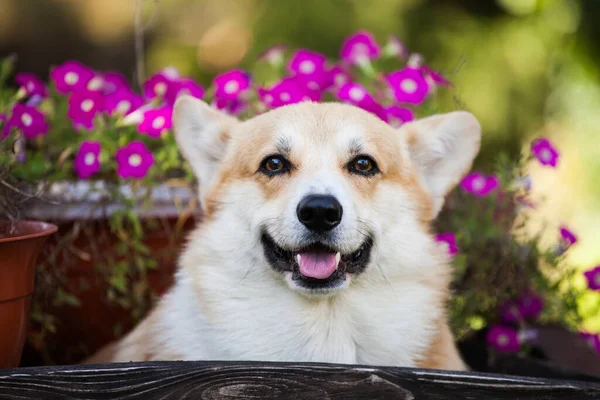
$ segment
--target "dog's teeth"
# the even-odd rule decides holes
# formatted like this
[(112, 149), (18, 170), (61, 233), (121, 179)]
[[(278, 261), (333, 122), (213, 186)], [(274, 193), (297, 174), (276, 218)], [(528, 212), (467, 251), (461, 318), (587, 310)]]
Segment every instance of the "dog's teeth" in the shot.
[(300, 265), (301, 261), (301, 255), (299, 254), (297, 254), (296, 257), (297, 264)]
[(337, 252), (335, 256), (336, 264), (336, 268), (337, 266), (337, 264), (338, 266), (341, 259), (341, 253), (339, 252)]

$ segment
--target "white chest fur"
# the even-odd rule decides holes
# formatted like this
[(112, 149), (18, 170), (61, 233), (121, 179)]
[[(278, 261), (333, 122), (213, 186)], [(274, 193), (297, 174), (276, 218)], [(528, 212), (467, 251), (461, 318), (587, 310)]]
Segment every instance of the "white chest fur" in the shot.
[(212, 279), (213, 287), (204, 289), (201, 296), (190, 278), (181, 273), (176, 287), (165, 297), (160, 313), (157, 344), (184, 356), (186, 360), (211, 359), (216, 360), (294, 361), (415, 366), (415, 361), (428, 347), (441, 312), (433, 289), (415, 283), (377, 287), (370, 283), (367, 288), (353, 287), (330, 299), (310, 300), (281, 286), (274, 285), (270, 279), (262, 284), (241, 282), (237, 285), (226, 287), (218, 284), (218, 279)]

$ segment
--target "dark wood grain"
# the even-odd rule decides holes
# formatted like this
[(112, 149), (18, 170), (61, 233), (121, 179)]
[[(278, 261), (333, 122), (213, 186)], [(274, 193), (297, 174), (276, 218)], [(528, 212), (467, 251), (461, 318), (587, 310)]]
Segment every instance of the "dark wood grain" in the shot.
[(0, 371), (0, 399), (52, 399), (63, 398), (86, 399), (268, 399), (406, 399), (531, 399), (539, 400), (562, 399), (600, 399), (600, 385), (591, 382), (565, 381), (475, 373), (461, 373), (403, 368), (316, 364), (203, 362), (154, 362), (77, 366), (23, 368)]

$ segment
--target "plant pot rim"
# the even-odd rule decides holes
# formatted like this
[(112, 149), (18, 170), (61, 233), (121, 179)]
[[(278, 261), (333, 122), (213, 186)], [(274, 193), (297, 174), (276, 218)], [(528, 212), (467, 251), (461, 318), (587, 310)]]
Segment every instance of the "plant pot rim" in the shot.
[[(107, 218), (115, 213), (124, 209), (123, 204), (114, 201), (107, 190), (108, 183), (104, 181), (79, 181), (75, 182), (63, 181), (53, 183), (46, 189), (45, 198), (54, 201), (50, 203), (39, 199), (31, 199), (25, 208), (23, 214), (26, 218), (51, 221), (98, 220)], [(201, 215), (201, 209), (197, 203), (198, 198), (193, 188), (166, 184), (168, 183), (158, 183), (150, 188), (150, 207), (145, 207), (137, 203), (133, 208), (135, 213), (142, 218), (163, 217), (177, 217), (183, 212), (191, 212), (197, 215)], [(116, 186), (123, 197), (130, 198), (135, 198), (135, 193), (130, 183), (120, 183)], [(190, 204), (194, 204), (193, 209), (188, 209)]]
[(19, 226), (25, 227), (25, 232), (21, 234), (17, 234), (13, 236), (5, 237), (0, 237), (0, 243), (12, 242), (30, 239), (50, 235), (54, 233), (58, 230), (57, 226), (53, 224), (41, 221), (29, 220), (20, 220), (14, 221), (4, 220), (0, 220), (0, 228), (8, 224), (15, 224)]

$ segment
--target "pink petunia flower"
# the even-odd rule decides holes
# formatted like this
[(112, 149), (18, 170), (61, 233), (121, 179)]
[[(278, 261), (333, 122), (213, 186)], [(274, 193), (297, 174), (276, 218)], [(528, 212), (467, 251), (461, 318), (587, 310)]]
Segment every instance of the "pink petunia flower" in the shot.
[(392, 35), (388, 37), (388, 39), (383, 49), (383, 53), (388, 56), (393, 57), (397, 57), (401, 59), (408, 59), (409, 51), (406, 45), (397, 37)]
[(144, 97), (148, 99), (160, 98), (164, 98), (173, 90), (176, 83), (176, 78), (171, 74), (165, 73), (164, 70), (160, 72), (153, 75), (143, 83), (143, 89)]
[(414, 120), (414, 114), (412, 110), (405, 108), (397, 106), (392, 105), (385, 109), (386, 115), (386, 119), (389, 124), (394, 127), (397, 128), (404, 124), (404, 123), (409, 122)]
[(44, 114), (34, 107), (25, 105), (20, 103), (18, 103), (13, 107), (11, 116), (5, 124), (3, 130), (4, 136), (7, 136), (13, 128), (19, 128), (25, 137), (30, 139), (48, 133), (48, 126)]
[(186, 94), (194, 97), (200, 99), (204, 96), (204, 88), (198, 84), (191, 78), (182, 78), (175, 81), (172, 86), (171, 90), (167, 91), (165, 98), (169, 104), (174, 104), (178, 96)]
[(95, 174), (100, 170), (100, 163), (99, 156), (101, 149), (100, 143), (96, 141), (84, 141), (80, 146), (74, 161), (74, 168), (80, 179), (86, 179)]
[(375, 59), (380, 56), (381, 50), (373, 34), (367, 31), (362, 30), (346, 38), (343, 43), (341, 49), (341, 59), (350, 64), (365, 64), (370, 60)]
[(215, 95), (216, 98), (230, 100), (236, 100), (250, 87), (251, 81), (250, 75), (244, 71), (239, 69), (235, 69), (219, 75), (214, 79), (213, 84), (216, 88)]
[(274, 66), (278, 66), (283, 64), (285, 53), (288, 47), (284, 44), (277, 44), (270, 47), (261, 53), (258, 57), (259, 61), (264, 61)]
[(240, 100), (233, 100), (229, 101), (225, 99), (216, 99), (212, 104), (212, 106), (228, 114), (233, 115), (238, 115), (242, 113), (246, 110), (248, 105), (244, 101)]
[(540, 137), (532, 141), (531, 146), (531, 150), (533, 154), (538, 160), (541, 164), (547, 166), (556, 167), (559, 159), (559, 154), (555, 147), (552, 145), (548, 139), (544, 137)]
[(386, 77), (389, 86), (397, 101), (403, 103), (409, 103), (417, 105), (423, 103), (429, 92), (430, 88), (422, 73), (419, 69), (408, 67), (406, 67), (401, 70), (393, 72)]
[(564, 225), (559, 227), (559, 231), (561, 238), (561, 240), (567, 248), (571, 246), (577, 242), (578, 240), (576, 235), (570, 230), (565, 226)]
[(520, 321), (524, 318), (521, 314), (519, 306), (517, 302), (513, 301), (508, 301), (499, 306), (500, 316), (502, 322), (507, 323), (515, 323)]
[(134, 141), (118, 150), (115, 157), (118, 165), (117, 170), (118, 175), (123, 178), (133, 178), (140, 179), (146, 176), (149, 169), (154, 163), (154, 156), (141, 141)]
[(34, 74), (28, 73), (18, 73), (15, 77), (15, 81), (19, 86), (25, 90), (28, 96), (38, 96), (42, 98), (46, 98), (48, 94), (46, 86), (44, 82)]
[(128, 81), (123, 74), (114, 71), (110, 71), (103, 74), (103, 81), (102, 92), (106, 95), (111, 94), (117, 91), (125, 89), (130, 89)]
[(36, 94), (37, 95), (32, 95), (26, 102), (25, 104), (29, 106), (36, 107), (38, 107), (41, 103), (43, 99), (41, 96)]
[(496, 175), (491, 175), (487, 177), (479, 172), (475, 172), (468, 175), (462, 180), (461, 185), (462, 188), (465, 192), (473, 194), (479, 197), (484, 197), (488, 195), (493, 191), (498, 188), (499, 184), (499, 180)]
[(260, 88), (258, 92), (261, 99), (265, 105), (272, 108), (276, 108), (281, 106), (298, 103), (307, 100), (311, 100), (311, 95), (305, 86), (300, 85), (298, 80), (292, 77), (288, 77), (281, 80), (270, 88)]
[(303, 49), (296, 51), (290, 60), (288, 67), (291, 72), (302, 82), (304, 82), (309, 89), (317, 91), (320, 90), (325, 89), (330, 80), (330, 75), (326, 67), (326, 57), (322, 54)]
[(600, 354), (600, 339), (598, 335), (584, 332), (580, 332), (579, 334), (581, 338), (585, 340), (589, 347), (592, 349), (596, 352)]
[(585, 279), (586, 277), (588, 283), (588, 287), (593, 290), (600, 291), (600, 265), (599, 265), (594, 268), (585, 272), (584, 273)]
[(499, 325), (494, 325), (488, 330), (486, 338), (487, 343), (502, 352), (519, 352), (521, 345), (519, 338), (518, 332), (515, 328)]
[(372, 95), (361, 85), (357, 83), (347, 83), (340, 88), (337, 94), (337, 97), (347, 103), (349, 103), (372, 113), (379, 117), (381, 119), (385, 121), (387, 120), (387, 113), (383, 106), (376, 102)]
[(457, 245), (456, 240), (455, 234), (451, 232), (441, 233), (435, 236), (435, 240), (439, 243), (444, 243), (446, 247), (447, 252), (450, 256), (454, 256), (459, 250)]
[(451, 86), (451, 82), (444, 77), (441, 73), (435, 71), (429, 67), (424, 65), (420, 68), (426, 78), (430, 79), (433, 84), (441, 86)]
[(142, 106), (143, 102), (142, 98), (128, 88), (123, 87), (105, 96), (104, 101), (104, 107), (109, 115), (119, 115), (123, 116), (128, 115)]
[(151, 109), (144, 112), (142, 121), (138, 126), (138, 131), (154, 138), (160, 137), (162, 133), (172, 127), (172, 107), (168, 106), (164, 106), (156, 109)]
[(351, 75), (344, 69), (338, 65), (332, 67), (329, 71), (329, 86), (333, 86), (337, 91), (342, 86), (347, 83), (351, 82)]
[(55, 85), (58, 92), (64, 94), (76, 91), (80, 91), (86, 89), (86, 86), (90, 80), (95, 76), (94, 72), (89, 68), (77, 61), (67, 61), (61, 65), (52, 69), (50, 74), (51, 78)]
[(533, 291), (529, 290), (529, 291), (522, 293), (517, 300), (519, 312), (522, 317), (526, 318), (533, 319), (539, 316), (543, 309), (544, 303), (543, 299)]
[(67, 113), (69, 117), (73, 122), (75, 126), (82, 126), (88, 129), (92, 129), (95, 116), (104, 109), (104, 98), (101, 92), (95, 91), (84, 90), (73, 93), (68, 100), (69, 107)]
[(94, 72), (94, 76), (90, 79), (86, 85), (86, 90), (91, 91), (95, 91), (102, 92), (105, 85), (105, 82), (103, 74), (98, 72)]

